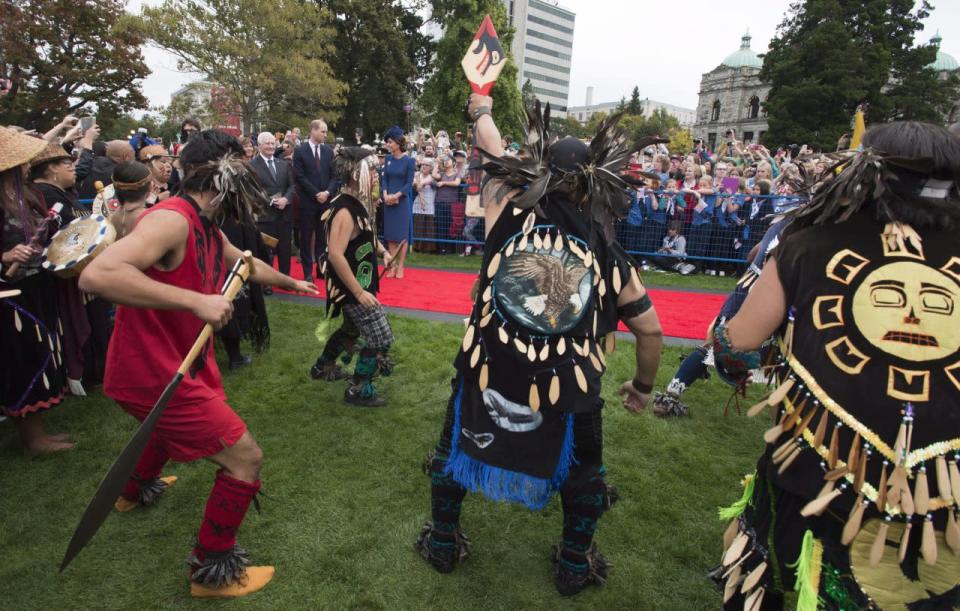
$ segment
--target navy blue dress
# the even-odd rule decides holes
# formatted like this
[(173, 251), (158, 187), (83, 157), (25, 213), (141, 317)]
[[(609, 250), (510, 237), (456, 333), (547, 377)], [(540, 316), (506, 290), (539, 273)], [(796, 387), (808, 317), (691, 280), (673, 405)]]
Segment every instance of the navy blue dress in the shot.
[(381, 182), (381, 192), (392, 194), (399, 192), (404, 193), (396, 205), (384, 205), (384, 240), (392, 242), (400, 242), (408, 238), (412, 214), (412, 192), (413, 180), (416, 170), (416, 162), (414, 158), (406, 155), (400, 158), (388, 155), (384, 161)]

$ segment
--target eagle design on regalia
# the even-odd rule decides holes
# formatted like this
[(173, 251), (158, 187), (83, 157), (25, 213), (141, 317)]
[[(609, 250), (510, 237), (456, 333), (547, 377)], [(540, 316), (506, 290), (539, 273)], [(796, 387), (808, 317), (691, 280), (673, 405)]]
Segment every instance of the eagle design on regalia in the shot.
[(581, 262), (571, 258), (565, 261), (555, 256), (527, 252), (518, 254), (508, 259), (507, 272), (519, 278), (531, 280), (537, 288), (538, 294), (523, 296), (523, 308), (532, 315), (545, 317), (555, 329), (559, 320), (568, 308), (572, 308), (575, 316), (579, 314), (584, 306), (580, 293), (580, 283), (589, 270)]

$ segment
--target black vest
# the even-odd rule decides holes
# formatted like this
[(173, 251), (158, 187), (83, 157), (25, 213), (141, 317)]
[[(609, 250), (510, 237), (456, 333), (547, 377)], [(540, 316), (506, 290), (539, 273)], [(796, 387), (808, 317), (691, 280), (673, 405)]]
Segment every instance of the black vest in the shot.
[[(352, 217), (354, 224), (359, 230), (359, 234), (348, 242), (344, 255), (354, 276), (362, 288), (374, 295), (378, 293), (379, 283), (376, 240), (369, 216), (363, 204), (348, 194), (341, 192), (332, 200), (330, 209), (325, 215), (324, 221), (328, 246), (333, 219), (340, 210), (346, 209)], [(327, 262), (325, 268), (328, 315), (332, 317), (339, 315), (341, 307), (344, 303), (355, 304), (357, 300), (337, 275), (333, 267)]]
[(541, 203), (542, 214), (520, 210), (508, 202), (489, 234), (479, 280), (477, 296), (455, 366), (468, 384), (478, 384), (482, 389), (491, 388), (513, 402), (570, 412), (590, 411), (599, 405), (602, 372), (606, 369), (605, 349), (612, 349), (612, 333), (617, 329), (616, 299), (620, 291), (636, 273), (633, 262), (618, 245), (606, 246), (598, 229), (590, 227), (571, 203), (553, 196)]

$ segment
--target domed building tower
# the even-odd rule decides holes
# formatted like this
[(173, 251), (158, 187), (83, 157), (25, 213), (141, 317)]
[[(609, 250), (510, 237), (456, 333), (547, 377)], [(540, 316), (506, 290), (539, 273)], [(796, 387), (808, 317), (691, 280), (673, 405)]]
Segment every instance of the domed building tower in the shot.
[[(960, 63), (951, 55), (941, 50), (942, 38), (938, 30), (930, 42), (937, 47), (937, 52), (935, 60), (927, 66), (940, 74), (941, 78), (945, 79), (952, 73), (958, 73), (960, 70)], [(954, 105), (946, 118), (948, 124), (960, 121), (960, 99)]]
[(762, 105), (770, 88), (759, 80), (759, 74), (763, 64), (762, 58), (751, 49), (751, 37), (748, 31), (742, 38), (740, 48), (726, 57), (720, 65), (702, 76), (695, 124), (693, 130), (694, 138), (702, 138), (714, 152), (723, 142), (728, 129), (736, 130), (737, 139), (747, 143), (758, 143), (769, 126)]

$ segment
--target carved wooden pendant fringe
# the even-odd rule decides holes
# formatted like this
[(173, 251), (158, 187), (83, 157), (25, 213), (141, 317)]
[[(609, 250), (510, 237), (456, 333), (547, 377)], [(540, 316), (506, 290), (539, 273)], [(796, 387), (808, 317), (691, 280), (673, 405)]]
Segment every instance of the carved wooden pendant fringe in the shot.
[(826, 472), (824, 476), (824, 480), (829, 481), (836, 481), (846, 476), (849, 472), (846, 466), (838, 467)]
[(536, 218), (535, 213), (531, 212), (526, 218), (523, 224), (521, 229), (522, 233), (526, 234), (530, 233), (533, 228), (535, 224)]
[(544, 243), (542, 238), (539, 233), (533, 233), (533, 242), (535, 250), (540, 250), (544, 248)]
[(845, 546), (849, 545), (859, 532), (861, 527), (863, 514), (865, 509), (868, 504), (864, 499), (862, 492), (858, 496), (845, 524), (842, 532), (841, 543)]
[(951, 486), (947, 464), (946, 457), (941, 455), (936, 457), (935, 461), (936, 469), (936, 476), (939, 495), (943, 501), (950, 504), (952, 495)]
[(905, 527), (900, 540), (898, 552), (898, 560), (901, 564), (904, 561), (906, 554), (913, 522), (908, 518), (905, 524)]
[(481, 391), (486, 390), (489, 382), (489, 367), (487, 363), (485, 363), (481, 368), (479, 376), (478, 385)]
[(590, 351), (589, 356), (590, 362), (597, 371), (602, 373), (603, 369), (600, 362), (594, 352)]
[(578, 386), (582, 392), (586, 393), (588, 389), (587, 381), (583, 372), (579, 365), (575, 364), (573, 369)]
[(769, 405), (773, 406), (782, 402), (793, 387), (795, 383), (794, 378), (789, 378), (773, 391), (767, 401)]
[(894, 456), (895, 464), (899, 464), (903, 462), (906, 451), (907, 426), (905, 421), (902, 421), (899, 427), (894, 447)]
[(764, 439), (766, 443), (771, 444), (775, 442), (783, 433), (783, 425), (779, 423), (768, 429), (764, 434)]
[(523, 213), (523, 209), (515, 207), (511, 209), (514, 216), (518, 216)]
[(745, 579), (741, 588), (741, 593), (744, 594), (751, 591), (756, 585), (758, 585), (764, 574), (767, 568), (767, 562), (763, 561), (749, 573)]
[(884, 460), (882, 466), (881, 474), (878, 486), (877, 487), (877, 495), (875, 501), (877, 510), (881, 512), (886, 512), (887, 477), (888, 479), (887, 472), (888, 461)]
[(737, 591), (741, 570), (739, 565), (734, 568), (732, 573), (727, 577), (724, 588), (723, 601), (725, 604), (732, 598)]
[(856, 472), (858, 464), (861, 441), (860, 433), (856, 432), (847, 455), (847, 461), (846, 461), (848, 469), (852, 472)]
[(42, 376), (42, 380), (44, 385), (46, 389), (50, 390), (50, 385), (49, 380), (46, 373), (44, 372)]
[(886, 518), (880, 525), (876, 536), (871, 546), (869, 558), (869, 565), (873, 567), (878, 566), (883, 557), (886, 546), (886, 538), (889, 527), (889, 518)]
[(947, 522), (945, 530), (945, 540), (948, 546), (953, 552), (956, 555), (960, 555), (960, 525), (958, 522), (955, 510), (951, 508), (947, 508)]
[(834, 489), (835, 481), (828, 481), (824, 486), (817, 497), (813, 500), (807, 503), (801, 510), (802, 517), (818, 516), (822, 514), (833, 500), (842, 493), (842, 489)]
[(490, 312), (483, 317), (480, 322), (480, 326), (481, 328), (485, 328), (489, 324), (493, 317), (493, 312)]
[(794, 406), (794, 410), (787, 417), (784, 422), (784, 430), (788, 431), (792, 430), (802, 415), (806, 405), (805, 401), (800, 404)]
[(545, 361), (549, 358), (550, 346), (548, 342), (544, 344), (544, 345), (540, 351), (538, 357), (541, 361)]
[(930, 499), (929, 492), (929, 487), (925, 468), (921, 467), (918, 471), (915, 478), (914, 497), (915, 506), (917, 513), (924, 515), (928, 512)]
[(470, 347), (473, 343), (474, 338), (475, 334), (475, 328), (472, 324), (466, 328), (465, 334), (463, 338), (462, 345), (463, 352), (467, 352)]
[(736, 536), (734, 540), (726, 551), (722, 560), (722, 567), (728, 567), (741, 557), (749, 541), (749, 536), (745, 533), (741, 532)]
[(616, 295), (620, 294), (622, 287), (622, 280), (619, 269), (618, 265), (614, 264), (613, 268), (611, 282), (612, 280), (612, 287)]
[(602, 299), (606, 294), (606, 284), (605, 280), (601, 279), (598, 285), (598, 291), (599, 295)]
[(504, 327), (502, 325), (498, 330), (498, 337), (502, 344), (509, 344), (509, 336)]
[(778, 470), (778, 474), (783, 474), (792, 464), (800, 454), (802, 449), (802, 446), (797, 446), (795, 450), (789, 455), (785, 458), (783, 462), (780, 466)]
[(524, 234), (521, 238), (516, 249), (520, 252), (522, 252), (526, 250), (529, 243), (528, 235)]
[(744, 603), (744, 611), (759, 611), (762, 607), (765, 594), (765, 587), (760, 587), (754, 591), (751, 595), (747, 597)]
[(558, 375), (554, 372), (551, 380), (548, 393), (548, 397), (551, 405), (556, 405), (559, 399), (560, 395), (560, 380)]
[(558, 234), (554, 242), (554, 249), (558, 251), (564, 251), (564, 241), (562, 235)]
[(471, 355), (470, 361), (470, 365), (472, 369), (476, 367), (479, 362), (481, 352), (481, 348), (480, 344), (477, 344), (474, 349)]
[(607, 366), (606, 358), (604, 352), (601, 348), (599, 344), (596, 344), (596, 353), (597, 357), (604, 368), (608, 367)]
[(504, 252), (505, 257), (509, 258), (513, 255), (516, 249), (517, 244), (516, 240), (511, 241)]
[(859, 465), (854, 481), (854, 489), (858, 491), (861, 489), (865, 482), (866, 474), (866, 469), (870, 454), (869, 452), (865, 451), (861, 453)]
[(751, 407), (747, 412), (747, 417), (754, 417), (760, 414), (764, 409), (770, 407), (765, 397), (761, 401)]
[(604, 349), (607, 354), (611, 354), (615, 352), (616, 348), (616, 336), (615, 332), (609, 332), (605, 337), (605, 345)]
[(521, 353), (521, 354), (525, 354), (527, 350), (527, 346), (523, 341), (516, 337), (514, 339), (514, 345), (517, 351)]
[(534, 362), (537, 357), (537, 352), (532, 342), (527, 347), (527, 357), (530, 362)]
[(585, 267), (590, 268), (592, 265), (594, 260), (592, 251), (587, 250), (584, 257), (583, 262)]
[(825, 438), (829, 416), (827, 410), (823, 409), (815, 431), (812, 447), (818, 450), (822, 445)]
[(723, 535), (723, 540), (724, 550), (728, 549), (739, 531), (739, 520), (735, 518), (729, 521), (729, 523)]
[(39, 325), (35, 323), (35, 327), (36, 335), (38, 343), (43, 343), (43, 339), (41, 333), (41, 331)]
[(548, 251), (553, 250), (552, 238), (550, 233), (548, 231), (543, 239), (543, 248)]
[(799, 438), (803, 431), (807, 430), (812, 420), (815, 415), (816, 409), (810, 409), (808, 414), (805, 416), (803, 418), (792, 434), (793, 438)]
[(890, 507), (896, 507), (900, 506), (905, 480), (905, 472), (903, 468), (899, 466), (895, 466), (888, 480), (887, 502)]
[(493, 278), (499, 268), (501, 257), (501, 253), (495, 253), (491, 259), (488, 265), (487, 270), (487, 278)]
[(569, 248), (579, 259), (583, 260), (585, 258), (585, 254), (576, 241), (572, 239), (568, 241)]
[(928, 515), (924, 521), (921, 542), (921, 554), (925, 562), (929, 565), (935, 565), (937, 561), (937, 547), (932, 516)]
[(960, 505), (960, 469), (955, 461), (951, 461), (949, 464), (949, 472), (953, 498), (955, 504)]
[(896, 485), (899, 487), (900, 495), (899, 504), (902, 512), (907, 516), (912, 516), (915, 512), (915, 505), (912, 493), (910, 489), (908, 480), (905, 468), (901, 466), (896, 468), (894, 473), (896, 481)]
[(487, 302), (491, 301), (492, 297), (492, 285), (488, 285), (484, 291), (482, 295), (483, 302)]
[(578, 355), (582, 357), (586, 356), (586, 353), (583, 347), (579, 344), (575, 342), (571, 342), (573, 346), (574, 350)]
[(557, 342), (556, 351), (559, 356), (561, 356), (565, 353), (566, 349), (566, 341), (564, 337), (560, 337), (559, 341)]
[(780, 464), (793, 450), (793, 448), (797, 446), (795, 439), (791, 438), (780, 445), (774, 452), (772, 456), (772, 459), (775, 464)]
[(535, 412), (539, 411), (540, 407), (540, 401), (538, 388), (535, 380), (531, 383), (528, 397), (529, 407)]

